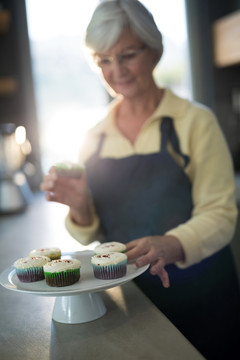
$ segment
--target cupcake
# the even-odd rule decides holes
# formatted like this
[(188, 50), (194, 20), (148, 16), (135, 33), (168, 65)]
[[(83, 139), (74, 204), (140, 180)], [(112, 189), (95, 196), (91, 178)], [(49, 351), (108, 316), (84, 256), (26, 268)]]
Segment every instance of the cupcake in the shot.
[(57, 163), (55, 166), (57, 175), (62, 177), (79, 178), (81, 177), (84, 171), (84, 167), (79, 164), (70, 162), (71, 161), (64, 161), (66, 162)]
[(80, 270), (81, 264), (79, 260), (75, 259), (57, 259), (59, 260), (54, 260), (45, 264), (43, 268), (46, 281), (46, 283), (50, 286), (54, 286), (59, 287), (72, 285), (78, 281), (80, 277)]
[(52, 248), (46, 248), (36, 249), (32, 250), (29, 254), (30, 258), (32, 256), (46, 256), (50, 258), (50, 260), (60, 259), (61, 257), (61, 250), (59, 248), (55, 247), (50, 247)]
[(21, 258), (15, 261), (14, 265), (18, 279), (22, 282), (33, 282), (43, 280), (44, 278), (43, 266), (50, 261), (50, 258), (49, 258), (45, 256), (36, 256), (34, 257), (29, 257)]
[(96, 246), (94, 250), (95, 254), (103, 254), (111, 252), (120, 252), (122, 253), (126, 251), (126, 245), (119, 242), (107, 242), (109, 243), (104, 243), (97, 246)]
[(125, 254), (118, 252), (109, 252), (111, 253), (103, 254), (98, 254), (91, 257), (91, 263), (93, 268), (94, 276), (99, 279), (109, 280), (110, 279), (116, 279), (122, 277), (126, 275), (127, 267), (127, 257)]

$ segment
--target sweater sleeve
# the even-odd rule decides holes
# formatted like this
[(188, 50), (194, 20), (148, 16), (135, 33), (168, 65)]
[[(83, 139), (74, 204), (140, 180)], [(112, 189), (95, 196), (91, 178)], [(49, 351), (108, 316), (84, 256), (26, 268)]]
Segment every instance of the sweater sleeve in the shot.
[(234, 232), (236, 223), (237, 211), (235, 196), (235, 191), (234, 174), (231, 156), (222, 132), (214, 115), (208, 110), (203, 108), (198, 111), (197, 118), (189, 129), (191, 133), (187, 138), (191, 139), (189, 144), (190, 162), (188, 174), (192, 182), (192, 194), (194, 206), (191, 219), (185, 223), (167, 232), (167, 234), (175, 236), (179, 239), (183, 247), (185, 254), (185, 261), (176, 263), (176, 266), (184, 268), (199, 262), (205, 258), (210, 256), (224, 247), (230, 242)]
[(65, 224), (66, 228), (72, 237), (83, 245), (87, 245), (93, 242), (94, 241), (98, 241), (102, 242), (103, 240), (103, 235), (101, 231), (99, 219), (94, 210), (93, 208), (93, 223), (89, 226), (81, 226), (73, 222), (71, 218), (69, 212), (65, 220)]
[[(69, 212), (65, 220), (65, 227), (72, 237), (83, 245), (88, 245), (94, 241), (98, 241), (102, 242), (104, 238), (103, 234), (101, 230), (100, 221), (98, 216), (95, 210), (94, 204), (92, 202), (91, 210), (93, 218), (93, 223), (89, 226), (81, 226), (75, 223), (71, 218)], [(80, 149), (78, 159), (81, 164), (85, 164), (86, 161), (91, 155), (95, 150), (97, 145), (98, 139), (95, 135), (94, 131), (89, 131), (86, 135), (83, 143)]]

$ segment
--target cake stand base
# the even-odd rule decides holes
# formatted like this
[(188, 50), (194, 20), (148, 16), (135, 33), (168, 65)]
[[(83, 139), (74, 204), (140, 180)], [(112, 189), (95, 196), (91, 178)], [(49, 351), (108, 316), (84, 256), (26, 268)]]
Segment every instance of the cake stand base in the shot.
[(77, 295), (65, 296), (60, 296), (56, 297), (55, 303), (53, 311), (52, 319), (60, 323), (73, 324), (83, 323), (95, 320), (103, 316), (106, 312), (106, 308), (102, 299), (99, 293), (82, 293)]

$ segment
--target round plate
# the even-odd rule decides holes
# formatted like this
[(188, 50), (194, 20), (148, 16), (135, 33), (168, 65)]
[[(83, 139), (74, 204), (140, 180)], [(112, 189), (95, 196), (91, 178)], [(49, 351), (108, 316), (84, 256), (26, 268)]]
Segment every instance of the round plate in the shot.
[(47, 285), (45, 280), (35, 282), (27, 283), (20, 282), (16, 274), (16, 272), (13, 266), (11, 266), (1, 273), (0, 278), (0, 284), (10, 290), (36, 295), (47, 296), (67, 296), (82, 293), (88, 293), (101, 291), (113, 287), (118, 286), (133, 279), (146, 271), (149, 265), (139, 268), (136, 267), (135, 263), (131, 263), (127, 265), (127, 272), (125, 276), (121, 278), (112, 280), (104, 280), (96, 279), (94, 276), (90, 259), (94, 252), (92, 251), (80, 251), (78, 252), (63, 253), (62, 258), (65, 259), (75, 258), (81, 260), (81, 273), (80, 280), (76, 283), (72, 285), (63, 287), (52, 287)]

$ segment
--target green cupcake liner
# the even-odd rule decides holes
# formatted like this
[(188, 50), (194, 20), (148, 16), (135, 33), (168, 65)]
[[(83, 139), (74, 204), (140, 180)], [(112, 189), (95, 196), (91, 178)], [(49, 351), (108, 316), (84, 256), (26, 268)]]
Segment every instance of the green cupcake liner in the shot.
[(80, 269), (71, 269), (73, 270), (68, 270), (60, 272), (44, 272), (45, 280), (46, 278), (46, 283), (50, 286), (57, 286), (55, 287), (67, 286), (71, 285), (78, 281), (80, 278)]

